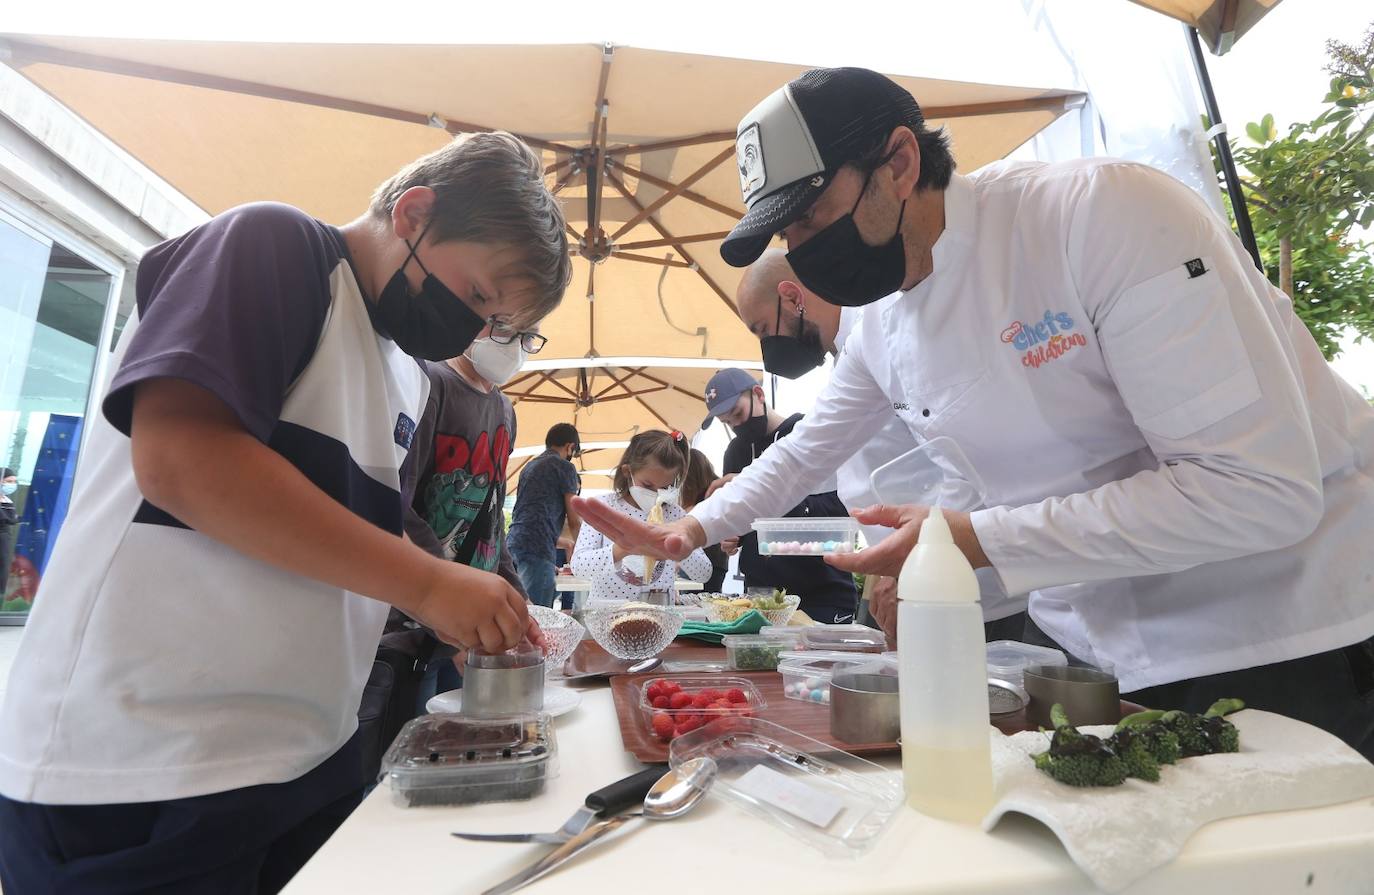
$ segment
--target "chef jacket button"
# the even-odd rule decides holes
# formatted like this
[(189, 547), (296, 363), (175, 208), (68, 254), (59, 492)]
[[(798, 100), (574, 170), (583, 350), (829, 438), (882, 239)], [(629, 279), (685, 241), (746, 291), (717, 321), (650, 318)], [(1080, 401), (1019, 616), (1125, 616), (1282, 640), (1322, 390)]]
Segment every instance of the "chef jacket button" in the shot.
[(930, 415), (930, 411), (928, 408), (922, 410), (922, 416), (925, 417), (929, 417)]

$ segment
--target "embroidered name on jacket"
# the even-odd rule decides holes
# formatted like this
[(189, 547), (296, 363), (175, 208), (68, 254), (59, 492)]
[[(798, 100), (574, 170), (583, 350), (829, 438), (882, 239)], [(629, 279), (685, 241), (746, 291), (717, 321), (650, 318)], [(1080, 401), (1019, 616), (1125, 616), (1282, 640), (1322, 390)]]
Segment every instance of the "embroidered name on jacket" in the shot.
[(1000, 338), (1003, 343), (1010, 345), (1019, 352), (1024, 352), (1022, 359), (1023, 365), (1030, 368), (1038, 368), (1044, 364), (1056, 360), (1075, 348), (1086, 347), (1088, 341), (1081, 333), (1071, 332), (1075, 327), (1075, 323), (1069, 313), (1046, 311), (1042, 319), (1033, 323), (1016, 321), (1002, 331)]

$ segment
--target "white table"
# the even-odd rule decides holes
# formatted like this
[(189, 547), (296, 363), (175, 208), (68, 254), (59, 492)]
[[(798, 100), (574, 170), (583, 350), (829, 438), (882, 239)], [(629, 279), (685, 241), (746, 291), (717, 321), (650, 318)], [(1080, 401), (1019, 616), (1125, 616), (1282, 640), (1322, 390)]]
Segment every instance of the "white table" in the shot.
[[(828, 859), (796, 842), (784, 832), (710, 796), (694, 812), (676, 821), (650, 824), (635, 820), (606, 842), (525, 889), (533, 895), (557, 893), (701, 893), (709, 890), (786, 895), (824, 895), (957, 892), (963, 895), (1061, 895), (1095, 891), (1047, 829), (1021, 815), (1004, 819), (992, 834), (928, 818), (905, 808), (872, 852), (857, 861)], [(556, 721), (562, 771), (541, 796), (527, 802), (451, 808), (397, 808), (385, 786), (379, 786), (286, 888), (286, 895), (413, 892), (435, 895), (475, 894), (507, 878), (543, 853), (548, 846), (469, 843), (449, 836), (450, 831), (522, 832), (555, 830), (581, 803), (587, 793), (641, 768), (622, 748), (609, 689), (596, 685), (585, 690), (582, 707)], [(1365, 800), (1326, 808), (1238, 818), (1212, 823), (1195, 834), (1179, 859), (1127, 890), (1129, 895), (1374, 893), (1374, 800)]]

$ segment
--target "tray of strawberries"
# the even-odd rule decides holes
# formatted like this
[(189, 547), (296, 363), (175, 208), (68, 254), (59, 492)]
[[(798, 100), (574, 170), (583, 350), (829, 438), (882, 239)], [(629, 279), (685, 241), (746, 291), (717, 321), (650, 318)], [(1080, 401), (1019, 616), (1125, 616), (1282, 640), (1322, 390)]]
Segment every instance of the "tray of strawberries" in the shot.
[(665, 743), (677, 736), (690, 732), (718, 718), (728, 716), (750, 716), (766, 706), (765, 699), (751, 681), (740, 677), (713, 675), (707, 676), (669, 675), (644, 680), (638, 684), (638, 709), (641, 723), (649, 733)]

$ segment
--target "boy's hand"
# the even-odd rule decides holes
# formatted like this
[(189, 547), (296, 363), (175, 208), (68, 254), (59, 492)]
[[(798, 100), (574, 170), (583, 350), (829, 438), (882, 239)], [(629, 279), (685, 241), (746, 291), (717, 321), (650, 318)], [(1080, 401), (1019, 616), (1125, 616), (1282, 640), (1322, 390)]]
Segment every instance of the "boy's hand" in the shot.
[(462, 647), (480, 646), (489, 652), (497, 652), (514, 647), (529, 633), (542, 645), (543, 634), (529, 617), (524, 599), (513, 587), (498, 575), (478, 571), (462, 565), (435, 559), (427, 587), (409, 613), (432, 630), (443, 641)]

